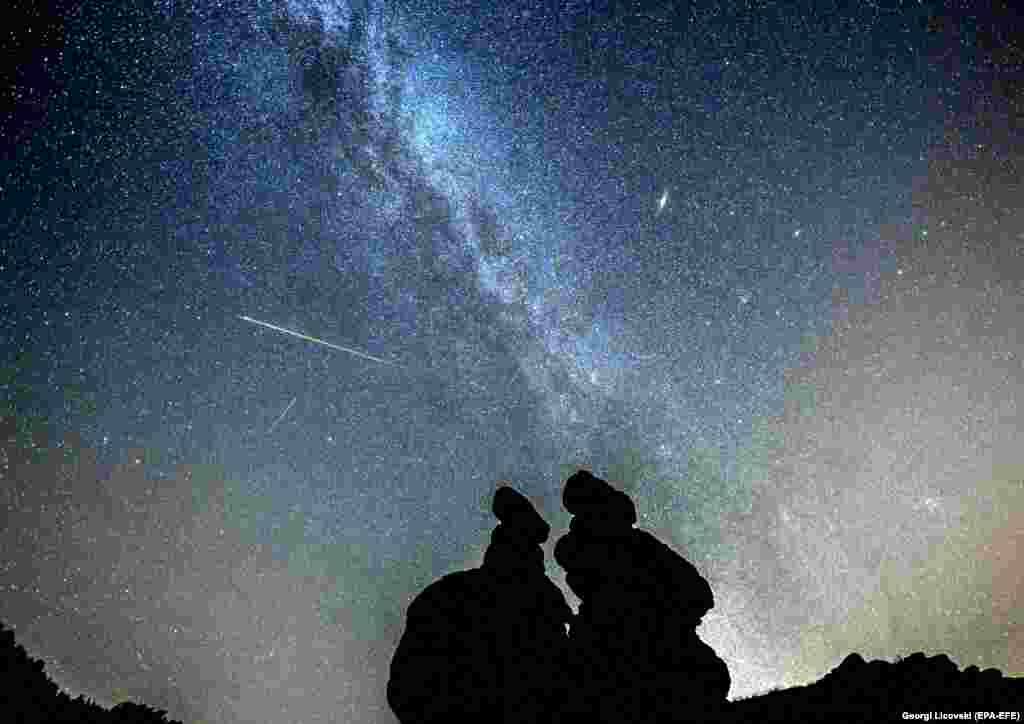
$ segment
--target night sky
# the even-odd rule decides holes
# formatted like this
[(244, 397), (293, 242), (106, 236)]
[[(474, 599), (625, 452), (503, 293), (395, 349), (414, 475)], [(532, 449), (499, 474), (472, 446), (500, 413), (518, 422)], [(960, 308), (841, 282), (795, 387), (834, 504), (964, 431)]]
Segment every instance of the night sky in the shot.
[(972, 15), (919, 3), (670, 3), (279, 0), (85, 0), (64, 11), (29, 2), (0, 32), (5, 50), (0, 202), (0, 618), (64, 688), (107, 705), (130, 698), (187, 722), (394, 722), (383, 692), (408, 601), (441, 574), (478, 565), (492, 527), (489, 500), (501, 480), (526, 494), (553, 526), (546, 565), (575, 607), (550, 548), (569, 523), (559, 499), (565, 477), (584, 466), (635, 496), (644, 526), (682, 552), (711, 582), (717, 602), (698, 631), (730, 666), (733, 698), (817, 679), (853, 650), (870, 659), (945, 652), (957, 663), (1024, 673), (1024, 455), (1021, 444), (1024, 343), (1024, 213), (1020, 20), (994, 3)]

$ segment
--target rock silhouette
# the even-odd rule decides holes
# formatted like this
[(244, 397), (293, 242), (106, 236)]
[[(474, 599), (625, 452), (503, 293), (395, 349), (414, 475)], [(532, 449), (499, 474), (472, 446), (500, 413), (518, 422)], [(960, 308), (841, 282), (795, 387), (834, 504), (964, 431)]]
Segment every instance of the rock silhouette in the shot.
[(409, 605), (404, 632), (392, 660), (387, 690), (388, 705), (403, 724), (429, 724), (466, 719), (507, 724), (550, 722), (563, 698), (568, 649), (565, 625), (573, 615), (560, 589), (545, 576), (542, 543), (547, 540), (551, 529), (526, 498), (508, 486), (498, 488), (491, 507), (500, 524), (494, 530), (481, 567), (449, 574), (428, 586)]
[(688, 712), (705, 721), (724, 715), (730, 679), (726, 664), (697, 636), (695, 628), (714, 602), (709, 584), (690, 563), (649, 533), (633, 527), (637, 520), (636, 508), (628, 495), (582, 469), (566, 481), (562, 504), (573, 516), (569, 532), (557, 541), (554, 558), (567, 571), (566, 582), (582, 602), (570, 630), (571, 683), (567, 690), (562, 719), (563, 723), (684, 722)]

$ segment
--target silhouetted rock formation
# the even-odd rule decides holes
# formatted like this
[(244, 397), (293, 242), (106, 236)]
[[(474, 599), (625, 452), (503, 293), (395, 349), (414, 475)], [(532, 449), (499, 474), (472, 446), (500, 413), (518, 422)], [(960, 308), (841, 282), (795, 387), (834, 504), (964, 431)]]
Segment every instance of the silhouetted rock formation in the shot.
[(569, 532), (557, 541), (554, 558), (567, 571), (567, 583), (583, 602), (574, 618), (559, 589), (544, 574), (542, 544), (551, 530), (527, 500), (509, 487), (498, 489), (492, 508), (499, 520), (480, 568), (447, 575), (421, 592), (408, 607), (406, 628), (393, 659), (387, 690), (389, 705), (403, 724), (437, 724), (467, 720), (504, 724), (681, 724), (692, 721), (742, 724), (755, 723), (904, 721), (902, 714), (969, 713), (1024, 711), (1024, 680), (1003, 678), (998, 670), (969, 667), (962, 672), (944, 655), (929, 658), (919, 653), (894, 664), (865, 661), (856, 653), (818, 682), (732, 703), (726, 700), (731, 678), (723, 661), (696, 635), (696, 627), (715, 601), (709, 584), (690, 563), (645, 531), (636, 529), (637, 512), (629, 496), (583, 470), (566, 480), (562, 503), (573, 516)]
[(724, 709), (730, 682), (727, 666), (695, 633), (702, 617), (714, 604), (709, 584), (690, 563), (647, 532), (632, 527), (637, 521), (636, 509), (629, 496), (585, 471), (579, 471), (566, 481), (562, 502), (573, 516), (569, 532), (556, 543), (555, 559), (567, 571), (566, 582), (582, 602), (569, 632), (573, 681), (567, 693), (564, 722), (682, 722), (690, 714), (708, 721)]
[(480, 568), (450, 574), (431, 584), (413, 600), (408, 609), (406, 627), (392, 661), (387, 690), (388, 703), (402, 724), (430, 724), (466, 720), (503, 724), (548, 722), (561, 701), (568, 643), (564, 626), (573, 615), (559, 588), (545, 576), (542, 543), (548, 539), (550, 528), (525, 497), (509, 487), (500, 487), (495, 495), (492, 510), (499, 520)]
[(0, 623), (0, 720), (20, 724), (181, 724), (165, 718), (166, 712), (126, 701), (108, 710), (82, 696), (73, 699), (66, 694), (46, 675), (44, 662), (30, 658), (22, 646), (16, 644), (13, 632)]
[(839, 722), (906, 721), (904, 714), (932, 714), (931, 719), (916, 718), (925, 721), (939, 720), (935, 713), (954, 715), (971, 714), (968, 719), (974, 721), (973, 712), (1021, 712), (1024, 707), (1024, 680), (1006, 678), (996, 669), (979, 670), (973, 665), (961, 671), (945, 654), (929, 657), (920, 652), (894, 663), (876, 660), (868, 663), (857, 653), (851, 654), (836, 668), (819, 681), (807, 686), (790, 688), (735, 702), (730, 705), (730, 722)]

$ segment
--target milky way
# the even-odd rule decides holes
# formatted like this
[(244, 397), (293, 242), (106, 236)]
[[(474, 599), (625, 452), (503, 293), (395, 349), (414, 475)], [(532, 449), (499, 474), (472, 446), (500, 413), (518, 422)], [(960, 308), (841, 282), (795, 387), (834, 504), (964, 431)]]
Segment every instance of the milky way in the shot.
[[(808, 3), (737, 7), (418, 3), (164, 1), (98, 4), (57, 19), (34, 14), (11, 44), (22, 60), (13, 85), (16, 114), (4, 117), (3, 219), (9, 242), (0, 246), (4, 525), (1, 619), (64, 687), (108, 703), (126, 698), (165, 708), (179, 720), (393, 722), (382, 692), (408, 600), (437, 576), (478, 564), (492, 526), (488, 501), (501, 480), (532, 498), (558, 535), (567, 528), (559, 486), (582, 466), (631, 492), (647, 526), (687, 556), (711, 581), (717, 599), (700, 632), (730, 666), (733, 698), (818, 678), (851, 651), (889, 659), (918, 650), (947, 653), (959, 663), (1024, 671), (1018, 556), (1021, 551), (1021, 233), (1019, 56), (1006, 49), (1008, 19), (865, 6), (843, 15)], [(548, 549), (549, 575), (566, 588)]]

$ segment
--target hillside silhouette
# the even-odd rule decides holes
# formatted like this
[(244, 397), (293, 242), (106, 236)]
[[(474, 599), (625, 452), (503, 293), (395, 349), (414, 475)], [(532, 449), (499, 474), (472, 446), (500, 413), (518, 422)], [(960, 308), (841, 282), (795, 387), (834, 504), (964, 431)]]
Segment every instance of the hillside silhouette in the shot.
[(113, 709), (106, 709), (81, 695), (73, 699), (45, 674), (43, 661), (31, 658), (22, 646), (16, 644), (13, 631), (0, 624), (0, 719), (15, 724), (182, 724), (166, 718), (166, 711), (131, 702), (118, 703)]
[[(781, 690), (730, 703), (730, 722), (856, 722), (914, 720), (905, 714), (931, 714), (931, 719), (918, 718), (919, 722), (940, 720), (935, 714), (958, 715), (969, 713), (968, 720), (975, 721), (974, 712), (990, 712), (997, 715), (992, 720), (1020, 720), (1024, 706), (1024, 679), (1004, 677), (999, 670), (991, 668), (983, 670), (971, 665), (962, 671), (944, 654), (929, 657), (920, 651), (893, 663), (878, 660), (867, 662), (858, 654), (852, 653), (835, 669), (813, 684)], [(1003, 711), (1017, 716), (998, 716)]]

